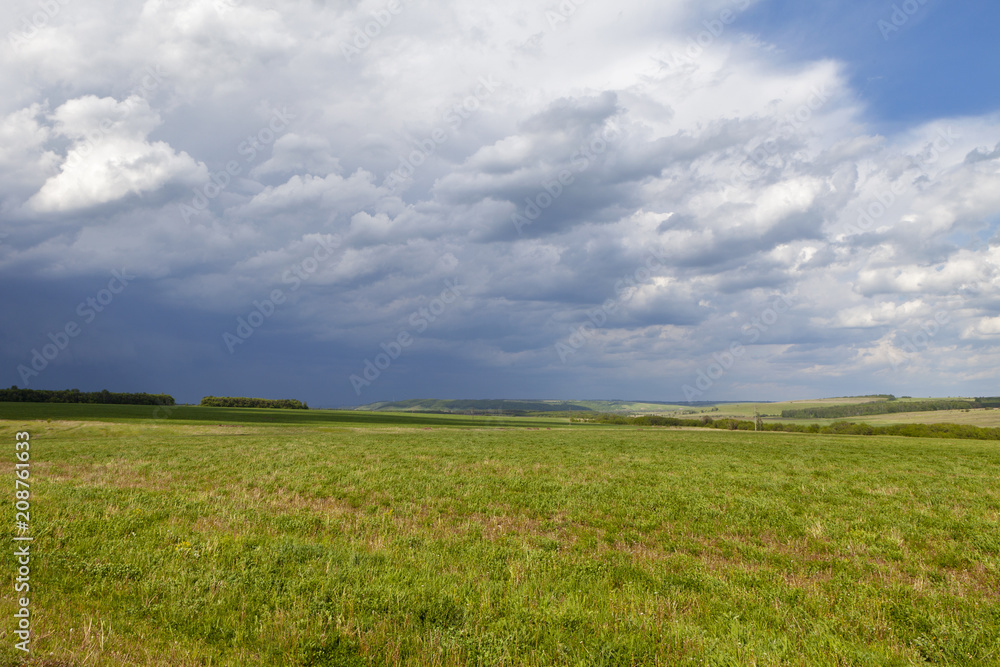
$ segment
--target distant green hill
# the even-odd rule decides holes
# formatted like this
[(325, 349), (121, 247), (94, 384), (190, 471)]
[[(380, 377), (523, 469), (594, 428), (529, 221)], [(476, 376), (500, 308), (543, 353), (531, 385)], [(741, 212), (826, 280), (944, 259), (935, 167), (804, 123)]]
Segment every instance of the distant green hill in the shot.
[(862, 403), (836, 405), (786, 410), (782, 410), (781, 414), (782, 418), (806, 419), (815, 418), (838, 418), (897, 413), (969, 409), (985, 407), (976, 401), (947, 399), (907, 400), (901, 401), (894, 398), (890, 400), (881, 400)]
[(871, 395), (773, 402), (763, 401), (744, 402), (730, 401), (672, 403), (649, 401), (599, 400), (505, 399), (414, 399), (390, 402), (386, 401), (350, 408), (360, 411), (430, 413), (474, 415), (478, 414), (520, 416), (566, 416), (572, 413), (590, 413), (631, 416), (654, 415), (680, 417), (686, 415), (711, 413), (715, 417), (749, 417), (759, 413), (766, 417), (780, 417), (788, 419), (836, 419), (881, 414), (1000, 407), (1000, 397), (992, 397), (971, 399), (951, 398), (914, 399), (908, 396), (897, 398), (888, 393)]

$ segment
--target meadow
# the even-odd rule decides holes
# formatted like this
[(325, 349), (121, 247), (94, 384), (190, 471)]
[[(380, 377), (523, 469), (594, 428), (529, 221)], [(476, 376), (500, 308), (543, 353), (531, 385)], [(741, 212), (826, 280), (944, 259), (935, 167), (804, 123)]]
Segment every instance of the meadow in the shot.
[[(564, 420), (525, 419), (176, 407), (168, 419), (151, 419), (149, 406), (0, 405), (0, 439), (10, 451), (2, 460), (10, 496), (0, 516), (13, 527), (14, 432), (31, 433), (33, 645), (27, 662), (13, 647), (13, 594), (0, 603), (0, 665), (303, 665), (891, 665), (1000, 663), (1000, 446), (991, 442), (570, 425)], [(0, 558), (5, 590), (12, 591), (16, 565), (9, 548)]]
[[(851, 418), (847, 421), (870, 424), (874, 426), (901, 424), (960, 424), (990, 428), (1000, 427), (1000, 409), (987, 408), (987, 409), (955, 410), (941, 410), (925, 412), (909, 412), (863, 416)], [(806, 424), (830, 424), (845, 419), (799, 419), (773, 418), (766, 421)]]
[[(770, 403), (733, 403), (687, 409), (688, 417), (704, 415), (714, 419), (730, 417), (741, 419), (753, 419), (755, 408), (765, 422), (810, 425), (809, 424), (829, 425), (839, 421), (848, 421), (879, 426), (902, 424), (960, 424), (990, 428), (1000, 427), (1000, 409), (988, 408), (903, 412), (845, 417), (819, 418), (815, 417), (803, 418), (782, 417), (781, 412), (785, 410), (855, 404), (876, 401), (875, 397), (848, 397), (843, 398), (789, 401)], [(897, 402), (903, 404), (931, 400), (949, 400), (942, 399), (898, 398)], [(661, 414), (680, 417), (679, 413), (664, 412)]]

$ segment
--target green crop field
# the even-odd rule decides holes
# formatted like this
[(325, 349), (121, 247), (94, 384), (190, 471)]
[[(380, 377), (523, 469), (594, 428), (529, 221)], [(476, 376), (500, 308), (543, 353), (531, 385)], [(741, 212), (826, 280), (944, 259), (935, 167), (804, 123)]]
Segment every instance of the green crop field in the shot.
[(389, 426), (427, 426), (476, 427), (489, 426), (550, 427), (567, 424), (567, 420), (553, 418), (473, 417), (446, 415), (383, 412), (365, 413), (349, 410), (290, 410), (284, 409), (209, 407), (184, 405), (170, 406), (34, 403), (0, 402), (0, 419), (94, 421), (104, 421), (114, 423), (142, 423), (198, 424), (209, 425), (218, 423), (277, 424), (288, 426), (343, 426), (362, 427)]
[[(766, 403), (723, 403), (716, 406), (702, 406), (691, 409), (696, 414), (709, 414), (714, 417), (725, 417), (752, 418), (755, 409), (762, 415), (780, 416), (782, 410), (825, 407), (873, 402), (881, 399), (875, 397), (862, 396), (858, 397), (846, 397), (819, 399), (808, 399)], [(902, 402), (910, 399), (896, 399)]]
[(143, 665), (337, 665), (354, 667), (392, 665), (997, 665), (1000, 661), (1000, 445), (994, 442), (572, 425), (563, 421), (326, 412), (177, 407), (168, 419), (151, 420), (148, 406), (1, 405), (5, 500), (1, 516), (13, 536), (15, 431), (30, 432), (32, 652), (26, 663), (13, 647), (15, 558), (9, 546), (0, 559), (5, 595), (0, 606), (0, 665), (29, 664), (52, 667)]
[[(850, 418), (850, 421), (862, 422), (874, 425), (903, 424), (930, 424), (941, 423), (964, 424), (982, 427), (1000, 427), (1000, 409), (988, 408), (986, 409), (954, 410), (941, 410), (925, 412), (899, 413), (872, 415)], [(805, 420), (775, 419), (771, 421), (783, 421), (791, 423), (831, 423), (838, 420), (830, 419), (811, 419)]]
[(493, 412), (508, 412), (514, 410), (533, 412), (558, 412), (566, 414), (583, 411), (603, 413), (666, 414), (688, 408), (682, 405), (633, 401), (611, 400), (577, 400), (573, 401), (551, 400), (460, 400), (438, 399), (412, 399), (398, 402), (381, 402), (357, 407), (356, 410), (371, 411), (417, 412), (443, 412), (466, 413), (472, 410), (480, 413)]

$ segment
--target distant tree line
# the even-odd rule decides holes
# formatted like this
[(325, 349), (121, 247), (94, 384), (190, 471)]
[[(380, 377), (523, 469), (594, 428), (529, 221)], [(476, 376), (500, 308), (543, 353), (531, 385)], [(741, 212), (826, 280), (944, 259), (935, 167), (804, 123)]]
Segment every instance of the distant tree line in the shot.
[(1000, 397), (977, 397), (975, 399), (976, 407), (983, 408), (996, 408), (1000, 407)]
[(223, 397), (207, 396), (201, 399), (200, 405), (214, 407), (260, 408), (299, 409), (309, 409), (307, 404), (294, 399), (269, 399), (245, 397)]
[(781, 417), (788, 419), (841, 418), (907, 412), (918, 412), (944, 410), (970, 409), (986, 407), (993, 407), (979, 403), (979, 399), (973, 400), (928, 399), (916, 401), (902, 401), (889, 400), (864, 403), (837, 405), (787, 410), (782, 410)]
[[(893, 435), (911, 437), (1000, 440), (1000, 428), (984, 427), (955, 424), (904, 424), (877, 426), (861, 423), (841, 421), (829, 425), (809, 424), (765, 423), (762, 426), (763, 431), (774, 431), (828, 434), (863, 435), (870, 436)], [(645, 426), (681, 426), (750, 431), (754, 431), (754, 421), (728, 418), (712, 419), (706, 416), (699, 419), (685, 419), (655, 415), (649, 415), (630, 417), (608, 414), (603, 414), (586, 420), (599, 423)]]
[(23, 388), (19, 388), (15, 385), (8, 389), (0, 389), (0, 402), (66, 403), (103, 404), (158, 405), (175, 405), (175, 401), (172, 396), (165, 394), (131, 393), (120, 393), (110, 392), (106, 389), (99, 392), (82, 392), (77, 389), (57, 390), (38, 390)]

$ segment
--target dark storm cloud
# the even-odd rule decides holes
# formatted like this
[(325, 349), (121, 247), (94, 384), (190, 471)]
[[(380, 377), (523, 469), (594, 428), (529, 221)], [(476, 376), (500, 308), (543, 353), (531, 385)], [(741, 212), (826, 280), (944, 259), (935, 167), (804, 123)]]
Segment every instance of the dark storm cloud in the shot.
[[(355, 54), (348, 48), (377, 5), (200, 1), (116, 6), (73, 0), (41, 30), (21, 40), (17, 19), (35, 6), (19, 0), (4, 18), (0, 98), (0, 277), (5, 285), (0, 372), (9, 384), (24, 383), (19, 371), (72, 320), (81, 330), (28, 385), (175, 392), (182, 401), (213, 393), (293, 395), (318, 406), (417, 396), (619, 396), (677, 399), (688, 378), (736, 340), (751, 350), (707, 399), (785, 385), (821, 394), (831, 380), (867, 393), (869, 378), (902, 385), (915, 379), (950, 388), (964, 371), (981, 388), (980, 369), (995, 366), (999, 261), (995, 232), (1000, 207), (998, 129), (994, 116), (941, 118), (880, 136), (867, 120), (863, 92), (850, 85), (843, 62), (816, 57), (797, 61), (733, 23), (679, 69), (668, 66), (729, 2), (585, 7), (554, 25), (536, 4), (435, 7), (410, 3)], [(359, 396), (348, 379), (403, 332), (413, 341)], [(75, 310), (124, 268), (136, 278), (88, 324)], [(950, 316), (925, 349), (897, 364), (907, 341), (941, 311)], [(564, 361), (555, 347), (593, 319), (601, 325)], [(782, 297), (793, 303), (772, 325), (753, 325)], [(256, 323), (238, 344), (226, 338), (251, 319)], [(439, 300), (449, 281), (462, 287), (452, 303)]]

